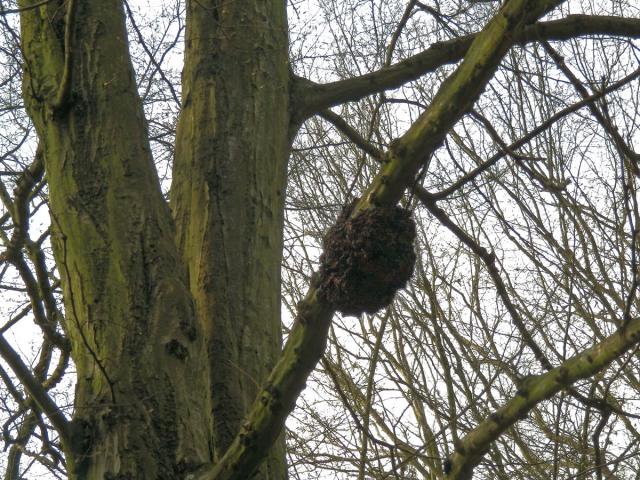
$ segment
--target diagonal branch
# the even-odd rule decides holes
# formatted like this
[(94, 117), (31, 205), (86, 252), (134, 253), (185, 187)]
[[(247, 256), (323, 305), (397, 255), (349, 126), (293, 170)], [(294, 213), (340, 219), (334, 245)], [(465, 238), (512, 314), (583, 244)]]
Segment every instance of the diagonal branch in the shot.
[(47, 416), (56, 430), (57, 430), (63, 443), (67, 448), (71, 446), (71, 424), (57, 406), (40, 383), (32, 374), (27, 366), (7, 341), (4, 336), (0, 335), (0, 356), (7, 363), (21, 383), (39, 407)]
[(618, 331), (592, 347), (569, 359), (559, 366), (541, 375), (530, 377), (520, 387), (516, 395), (501, 408), (492, 414), (462, 439), (453, 454), (446, 462), (447, 480), (467, 480), (471, 478), (474, 467), (479, 463), (491, 444), (506, 430), (522, 418), (539, 403), (549, 398), (579, 380), (591, 377), (604, 369), (640, 341), (640, 319), (634, 319), (628, 325), (626, 329)]
[[(319, 84), (300, 77), (295, 78), (295, 88), (300, 115), (303, 119), (330, 107), (351, 101), (355, 101), (372, 94), (400, 87), (407, 82), (412, 81), (444, 65), (457, 62), (465, 56), (472, 43), (479, 34), (471, 34), (450, 40), (435, 43), (422, 52), (388, 67), (360, 76), (326, 84)], [(599, 35), (619, 36), (633, 38), (640, 38), (640, 19), (609, 16), (570, 15), (563, 19), (537, 23), (529, 26), (514, 35), (515, 44), (525, 44), (546, 40), (551, 41)]]
[(352, 142), (369, 155), (376, 160), (380, 162), (384, 162), (384, 152), (367, 140), (354, 128), (350, 125), (339, 115), (330, 110), (326, 110), (320, 113), (320, 116), (331, 124)]

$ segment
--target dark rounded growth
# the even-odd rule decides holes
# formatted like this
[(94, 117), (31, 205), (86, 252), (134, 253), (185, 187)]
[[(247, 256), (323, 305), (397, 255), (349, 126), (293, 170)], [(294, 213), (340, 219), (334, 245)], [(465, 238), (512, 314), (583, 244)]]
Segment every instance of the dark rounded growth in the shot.
[(373, 313), (390, 304), (396, 291), (404, 287), (412, 275), (416, 257), (413, 245), (416, 234), (415, 224), (409, 211), (398, 206), (370, 208), (359, 212), (352, 218), (349, 216), (356, 202), (344, 209), (336, 222), (328, 231), (323, 241), (323, 253), (320, 258), (319, 292), (322, 298), (340, 312), (347, 315), (358, 315), (362, 313)]

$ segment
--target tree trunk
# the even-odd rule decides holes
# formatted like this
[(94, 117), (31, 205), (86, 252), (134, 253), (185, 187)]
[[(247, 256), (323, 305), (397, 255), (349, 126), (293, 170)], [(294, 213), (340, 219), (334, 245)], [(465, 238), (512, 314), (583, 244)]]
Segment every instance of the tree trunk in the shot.
[(33, 119), (44, 151), (54, 233), (54, 251), (62, 280), (66, 313), (65, 330), (71, 341), (77, 376), (72, 442), (65, 446), (70, 478), (92, 479), (117, 478), (173, 479), (211, 459), (212, 426), (207, 347), (188, 288), (186, 271), (175, 244), (175, 234), (170, 211), (162, 195), (150, 152), (144, 118), (129, 57), (122, 2), (115, 0), (66, 0), (23, 12), (21, 20), (23, 49), (26, 58), (24, 87), (27, 107)]
[[(161, 193), (149, 147), (146, 127), (129, 57), (122, 5), (118, 0), (54, 1), (22, 14), (22, 39), (26, 62), (24, 83), (28, 106), (45, 153), (56, 257), (62, 279), (66, 313), (65, 329), (72, 342), (72, 355), (78, 370), (73, 442), (66, 449), (72, 478), (174, 478), (222, 456), (233, 439), (259, 387), (280, 351), (280, 269), (289, 121), (286, 4), (278, 1), (226, 2), (200, 0), (187, 3), (186, 57), (183, 78), (183, 107), (180, 118), (171, 195), (176, 228)], [(286, 479), (283, 435), (256, 478)]]
[[(198, 316), (208, 342), (214, 429), (214, 451), (216, 460), (221, 457), (237, 433), (247, 410), (280, 351), (280, 268), (282, 249), (284, 197), (289, 128), (288, 91), (289, 80), (285, 2), (279, 0), (231, 2), (201, 0), (187, 3), (186, 59), (183, 74), (183, 105), (178, 126), (176, 155), (171, 196), (178, 234), (178, 242), (188, 268), (190, 289), (196, 301)], [(284, 441), (280, 438), (257, 478), (281, 479), (286, 477)]]

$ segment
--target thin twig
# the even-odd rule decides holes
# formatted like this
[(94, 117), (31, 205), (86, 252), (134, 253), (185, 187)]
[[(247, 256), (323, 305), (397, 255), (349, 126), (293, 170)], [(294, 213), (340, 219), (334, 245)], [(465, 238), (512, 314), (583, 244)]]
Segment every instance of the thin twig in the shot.
[(38, 8), (51, 2), (53, 0), (45, 0), (35, 4), (13, 9), (4, 9), (0, 4), (0, 16), (12, 14), (16, 14), (32, 10)]

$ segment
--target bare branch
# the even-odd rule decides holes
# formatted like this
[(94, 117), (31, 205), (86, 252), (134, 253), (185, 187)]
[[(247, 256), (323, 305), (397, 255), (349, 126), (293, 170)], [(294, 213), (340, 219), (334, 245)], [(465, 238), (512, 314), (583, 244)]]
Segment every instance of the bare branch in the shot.
[[(369, 95), (398, 87), (444, 65), (454, 63), (462, 59), (478, 34), (474, 34), (447, 41), (435, 43), (423, 52), (383, 69), (357, 77), (326, 84), (317, 84), (301, 77), (296, 78), (297, 89), (296, 100), (300, 106), (302, 118), (306, 118), (327, 108), (347, 102), (358, 100)], [(570, 15), (563, 19), (539, 23), (527, 27), (515, 35), (515, 43), (523, 45), (543, 40), (560, 40), (597, 35), (622, 36), (632, 38), (640, 38), (640, 19), (608, 16)]]
[(33, 375), (15, 351), (2, 335), (0, 335), (0, 355), (6, 361), (22, 384), (40, 408), (48, 417), (62, 438), (63, 442), (66, 446), (71, 446), (71, 427), (69, 422), (56, 404), (49, 396), (46, 391)]
[(631, 321), (626, 329), (617, 331), (601, 342), (571, 358), (552, 370), (544, 374), (530, 377), (520, 386), (517, 395), (465, 436), (456, 447), (456, 451), (450, 458), (445, 466), (448, 480), (467, 480), (471, 478), (473, 469), (481, 460), (495, 440), (508, 428), (527, 415), (537, 404), (563, 390), (578, 380), (588, 378), (601, 371), (640, 341), (640, 318)]
[(5, 15), (13, 14), (17, 14), (23, 12), (38, 8), (52, 1), (53, 0), (44, 0), (34, 4), (19, 8), (13, 9), (4, 9), (0, 7), (0, 16)]

